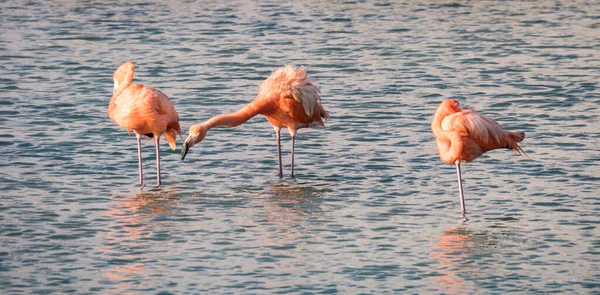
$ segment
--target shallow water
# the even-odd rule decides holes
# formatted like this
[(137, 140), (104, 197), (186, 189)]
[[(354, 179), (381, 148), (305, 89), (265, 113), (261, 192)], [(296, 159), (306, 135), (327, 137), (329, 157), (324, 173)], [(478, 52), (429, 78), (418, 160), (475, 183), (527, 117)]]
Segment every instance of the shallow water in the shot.
[[(437, 1), (414, 3), (304, 1), (296, 4), (262, 3), (229, 1), (224, 4), (198, 2), (125, 4), (117, 1), (9, 1), (0, 3), (0, 87), (3, 93), (0, 99), (0, 287), (3, 294), (66, 293), (178, 293), (234, 294), (277, 293), (385, 294), (400, 293), (600, 293), (600, 233), (598, 229), (600, 208), (600, 135), (598, 131), (600, 102), (600, 6), (584, 1), (542, 1), (531, 3), (493, 3)], [(109, 120), (106, 111), (112, 92), (111, 74), (126, 59), (136, 63), (135, 82), (155, 87), (169, 95), (178, 111), (184, 130), (217, 114), (234, 111), (253, 99), (262, 80), (278, 67), (290, 63), (304, 66), (321, 87), (323, 104), (331, 116), (325, 129), (299, 130), (296, 145), (296, 178), (289, 178), (289, 137), (283, 131), (285, 178), (278, 179), (274, 130), (262, 116), (234, 129), (212, 129), (205, 141), (192, 149), (184, 162), (162, 142), (162, 188), (156, 189), (153, 142), (143, 141), (146, 189), (137, 185), (136, 140)], [(495, 119), (507, 129), (527, 132), (522, 146), (530, 159), (505, 151), (493, 151), (462, 167), (469, 222), (461, 223), (454, 166), (440, 162), (429, 125), (438, 103), (450, 96)]]

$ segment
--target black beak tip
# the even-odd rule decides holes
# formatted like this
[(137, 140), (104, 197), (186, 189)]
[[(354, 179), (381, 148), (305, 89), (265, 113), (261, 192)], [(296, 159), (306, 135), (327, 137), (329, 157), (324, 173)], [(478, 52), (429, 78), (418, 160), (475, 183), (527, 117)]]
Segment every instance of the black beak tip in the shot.
[(182, 148), (181, 155), (181, 160), (183, 161), (188, 151), (188, 145), (189, 144), (185, 143)]

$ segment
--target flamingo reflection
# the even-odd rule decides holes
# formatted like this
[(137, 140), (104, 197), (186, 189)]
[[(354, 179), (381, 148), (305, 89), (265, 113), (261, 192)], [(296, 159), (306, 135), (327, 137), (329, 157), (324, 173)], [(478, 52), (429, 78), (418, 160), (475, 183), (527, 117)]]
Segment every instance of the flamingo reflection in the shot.
[(433, 278), (439, 286), (443, 288), (443, 292), (448, 294), (471, 293), (464, 291), (472, 290), (473, 286), (461, 278), (459, 274), (461, 271), (476, 268), (476, 263), (469, 261), (469, 249), (473, 243), (472, 232), (466, 228), (460, 227), (456, 228), (446, 229), (438, 239), (433, 251), (429, 254), (432, 258), (439, 262), (442, 267), (436, 271), (442, 275)]
[(103, 274), (105, 278), (115, 281), (125, 281), (144, 272), (145, 263), (139, 262), (141, 250), (148, 246), (144, 240), (150, 238), (155, 230), (160, 230), (173, 226), (168, 222), (156, 221), (157, 217), (167, 214), (173, 214), (180, 199), (174, 190), (144, 193), (138, 193), (124, 199), (114, 196), (114, 203), (108, 206), (108, 211), (104, 214), (108, 217), (112, 218), (106, 232), (105, 243), (99, 245), (99, 251), (107, 256), (107, 260), (118, 259), (120, 263), (111, 265)]
[[(259, 217), (261, 221), (257, 224), (262, 227), (267, 226), (275, 226), (276, 228), (262, 231), (269, 234), (265, 240), (271, 241), (266, 244), (277, 244), (286, 243), (299, 238), (306, 232), (305, 227), (305, 220), (314, 214), (320, 214), (322, 211), (320, 207), (322, 203), (323, 195), (329, 190), (318, 185), (299, 183), (279, 183), (268, 184), (265, 189), (252, 198), (252, 205), (264, 208)], [(281, 239), (283, 233), (284, 240)]]
[(295, 183), (291, 184), (277, 183), (268, 186), (263, 193), (264, 196), (267, 220), (284, 223), (294, 223), (294, 220), (304, 220), (305, 217), (315, 212), (319, 212), (319, 206), (322, 200), (321, 196), (323, 191), (310, 185), (301, 184)]

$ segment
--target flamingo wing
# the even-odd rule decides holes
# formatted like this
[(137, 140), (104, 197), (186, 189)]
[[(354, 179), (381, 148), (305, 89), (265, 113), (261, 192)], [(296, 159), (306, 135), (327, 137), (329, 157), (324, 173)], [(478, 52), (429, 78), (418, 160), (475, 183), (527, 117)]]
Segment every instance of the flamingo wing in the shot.
[(468, 137), (478, 142), (489, 144), (500, 144), (504, 141), (505, 135), (505, 130), (494, 120), (483, 115), (479, 114), (472, 110), (465, 110), (446, 116), (442, 122), (442, 129), (448, 131), (457, 131), (463, 136)]
[(160, 91), (150, 87), (147, 87), (141, 84), (136, 84), (128, 87), (117, 97), (111, 102), (115, 105), (112, 112), (109, 116), (119, 125), (129, 130), (134, 130), (141, 134), (153, 133), (156, 134), (161, 134), (169, 129), (173, 129), (177, 133), (181, 134), (177, 113), (173, 105), (166, 95)]
[[(463, 139), (463, 144), (467, 141), (473, 141), (472, 145), (477, 144), (482, 152), (500, 148), (506, 148), (511, 149), (519, 153), (524, 153), (523, 149), (516, 143), (524, 139), (524, 133), (518, 133), (506, 131), (494, 120), (483, 115), (479, 114), (472, 110), (466, 110), (446, 116), (442, 121), (442, 129), (449, 131), (454, 131), (459, 133)], [(476, 150), (474, 147), (472, 150)]]
[[(326, 113), (320, 104), (320, 89), (306, 74), (305, 67), (296, 68), (292, 65), (288, 65), (273, 72), (269, 78), (262, 83), (259, 92), (258, 97), (265, 98), (273, 98), (277, 109), (283, 112), (296, 123), (308, 124), (321, 119), (320, 116), (327, 117)], [(275, 116), (274, 119), (281, 121), (283, 120)]]
[(168, 127), (176, 129), (179, 134), (180, 130), (178, 122), (179, 118), (177, 113), (173, 104), (169, 99), (166, 94), (165, 94), (159, 90), (153, 89), (155, 93), (156, 99), (156, 110), (159, 115), (164, 115), (167, 123)]
[(303, 67), (296, 71), (296, 78), (290, 84), (290, 94), (293, 99), (301, 104), (304, 111), (309, 117), (312, 117), (314, 111), (321, 100), (320, 95), (320, 90), (318, 86), (307, 76), (304, 68)]
[(143, 106), (140, 96), (140, 91), (143, 87), (143, 85), (138, 84), (132, 85), (125, 89), (116, 97), (111, 102), (112, 105), (109, 109), (109, 117), (118, 125), (128, 130), (128, 131), (133, 130), (143, 129), (145, 124), (144, 121), (139, 119), (140, 110)]
[(283, 69), (288, 69), (291, 77), (288, 81), (288, 85), (284, 85), (284, 89), (289, 89), (289, 91), (284, 91), (282, 96), (283, 100), (281, 104), (283, 110), (287, 112), (292, 118), (304, 123), (309, 123), (315, 120), (314, 119), (315, 111), (321, 111), (320, 103), (321, 99), (320, 94), (320, 89), (306, 74), (305, 68), (301, 67), (300, 69), (296, 70), (289, 66)]
[(165, 94), (159, 90), (154, 89), (154, 100), (157, 114), (160, 118), (161, 123), (166, 124), (165, 129), (163, 135), (173, 150), (176, 148), (176, 136), (178, 133), (181, 139), (181, 131), (179, 123), (179, 118), (177, 113), (173, 104)]
[(300, 103), (292, 97), (288, 97), (281, 100), (279, 104), (281, 110), (287, 113), (287, 115), (299, 123), (310, 123), (316, 120), (319, 120), (318, 116), (315, 111), (321, 112), (322, 107), (320, 104), (316, 104), (314, 108), (310, 112), (306, 112), (305, 107)]

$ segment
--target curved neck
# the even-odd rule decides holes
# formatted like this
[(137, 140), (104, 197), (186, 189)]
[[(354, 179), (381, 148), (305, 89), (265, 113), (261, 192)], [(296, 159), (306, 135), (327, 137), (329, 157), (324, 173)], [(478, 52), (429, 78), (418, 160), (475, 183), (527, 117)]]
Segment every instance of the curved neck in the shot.
[(233, 113), (228, 114), (224, 114), (213, 117), (205, 122), (203, 124), (207, 131), (212, 128), (221, 126), (234, 127), (238, 126), (244, 123), (256, 115), (260, 114), (260, 107), (253, 103), (250, 103), (241, 109)]
[(114, 89), (113, 95), (109, 103), (109, 106), (108, 111), (110, 117), (116, 105), (115, 100), (116, 102), (117, 97), (119, 97), (123, 91), (125, 89), (128, 87), (131, 81), (128, 82), (127, 85), (122, 85), (125, 87), (121, 87), (121, 85), (117, 86), (119, 87)]
[(439, 111), (435, 113), (434, 118), (431, 124), (431, 128), (435, 136), (439, 138), (440, 137), (446, 137), (445, 134), (448, 131), (444, 131), (441, 126), (444, 117), (449, 114), (443, 113)]
[(133, 79), (134, 75), (134, 68), (133, 64), (128, 62), (119, 67), (113, 76), (114, 86), (113, 93), (113, 97), (118, 97), (122, 91), (129, 87)]
[(133, 79), (134, 73), (134, 66), (132, 62), (128, 61), (123, 64), (117, 69), (113, 75), (114, 88), (113, 89), (113, 95), (109, 103), (108, 113), (112, 120), (112, 114), (116, 106), (115, 102), (117, 97), (119, 97), (123, 91), (129, 87)]
[(450, 132), (444, 131), (450, 134), (447, 139), (436, 138), (436, 142), (438, 149), (438, 153), (442, 161), (451, 164), (455, 163), (460, 160), (462, 152), (463, 146), (462, 138), (460, 136), (457, 132)]
[(441, 160), (449, 164), (452, 164), (459, 160), (462, 152), (463, 146), (462, 138), (458, 132), (452, 131), (447, 131), (442, 129), (442, 122), (445, 117), (451, 113), (437, 111), (431, 124), (432, 130), (435, 136), (438, 149), (438, 153)]
[(111, 119), (114, 111), (116, 107), (116, 103), (115, 102), (117, 97), (119, 97), (119, 96), (123, 90), (119, 90), (121, 91), (115, 91), (109, 103), (108, 110), (108, 114)]
[(115, 83), (114, 88), (113, 97), (118, 97), (124, 90), (130, 86), (132, 81), (133, 75), (129, 76), (131, 77), (126, 77), (123, 79), (119, 81), (115, 79), (114, 82)]

